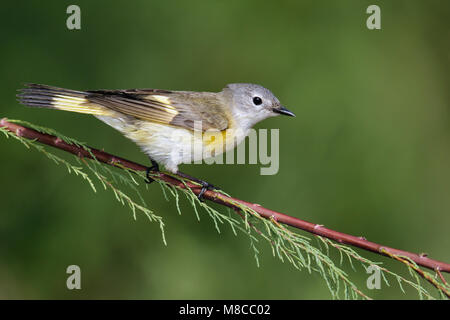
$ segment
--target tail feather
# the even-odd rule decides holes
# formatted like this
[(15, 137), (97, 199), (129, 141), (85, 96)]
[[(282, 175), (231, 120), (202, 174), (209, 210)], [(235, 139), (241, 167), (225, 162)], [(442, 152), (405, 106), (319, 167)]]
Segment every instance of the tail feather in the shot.
[(107, 115), (111, 113), (108, 109), (97, 104), (91, 103), (88, 98), (89, 93), (85, 92), (61, 88), (37, 84), (26, 84), (27, 88), (21, 89), (19, 94), (17, 96), (19, 102), (27, 106), (54, 109), (74, 112), (97, 115)]

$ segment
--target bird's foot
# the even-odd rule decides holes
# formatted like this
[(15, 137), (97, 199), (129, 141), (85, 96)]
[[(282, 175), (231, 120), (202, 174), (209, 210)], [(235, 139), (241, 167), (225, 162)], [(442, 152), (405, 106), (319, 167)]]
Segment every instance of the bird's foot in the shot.
[(203, 202), (203, 197), (204, 193), (208, 190), (212, 190), (216, 189), (213, 185), (208, 183), (208, 182), (203, 181), (201, 182), (202, 188), (200, 192), (197, 197), (199, 201)]
[(147, 177), (146, 183), (151, 183), (155, 180), (151, 177), (150, 173), (153, 172), (159, 172), (159, 166), (157, 162), (153, 160), (151, 160), (152, 166), (147, 168), (146, 173), (146, 179)]
[(204, 194), (207, 190), (211, 190), (218, 189), (218, 188), (211, 184), (207, 182), (191, 176), (184, 173), (178, 171), (177, 174), (178, 175), (186, 179), (190, 180), (199, 184), (203, 187), (202, 188), (200, 192), (197, 196), (198, 200), (202, 201), (203, 203), (203, 198)]

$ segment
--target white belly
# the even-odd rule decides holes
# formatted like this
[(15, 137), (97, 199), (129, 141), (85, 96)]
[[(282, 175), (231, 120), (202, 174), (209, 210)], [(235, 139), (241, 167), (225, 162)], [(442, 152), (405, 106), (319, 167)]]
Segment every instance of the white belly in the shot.
[(139, 120), (131, 121), (125, 119), (100, 116), (96, 117), (113, 127), (140, 146), (145, 153), (152, 159), (161, 164), (168, 170), (174, 173), (178, 171), (178, 165), (182, 163), (190, 163), (218, 155), (234, 147), (242, 141), (248, 133), (229, 129), (224, 132), (208, 132), (204, 134), (177, 127)]

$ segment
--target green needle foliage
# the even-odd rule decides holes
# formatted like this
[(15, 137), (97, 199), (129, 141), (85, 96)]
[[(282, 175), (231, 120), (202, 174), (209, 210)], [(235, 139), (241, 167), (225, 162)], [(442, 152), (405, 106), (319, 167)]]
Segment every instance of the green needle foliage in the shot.
[[(371, 299), (360, 290), (342, 268), (346, 257), (352, 269), (356, 271), (354, 263), (359, 263), (365, 272), (367, 267), (374, 265), (378, 267), (385, 285), (390, 286), (389, 279), (397, 282), (401, 291), (405, 293), (404, 286), (410, 287), (415, 290), (421, 299), (427, 299), (446, 298), (445, 292), (449, 292), (450, 288), (447, 284), (439, 282), (434, 275), (419, 269), (427, 276), (437, 292), (431, 293), (423, 286), (425, 279), (418, 275), (415, 268), (419, 268), (415, 263), (403, 257), (394, 257), (405, 264), (409, 272), (409, 279), (393, 272), (382, 266), (380, 262), (375, 262), (363, 257), (349, 247), (319, 236), (313, 236), (319, 240), (315, 245), (311, 238), (300, 234), (272, 219), (265, 219), (252, 209), (237, 202), (231, 202), (226, 198), (221, 199), (239, 208), (234, 215), (229, 208), (227, 213), (222, 213), (204, 202), (199, 201), (195, 193), (185, 184), (185, 188), (179, 188), (160, 180), (156, 174), (154, 179), (160, 186), (166, 200), (174, 199), (177, 210), (181, 215), (180, 202), (180, 195), (185, 197), (191, 205), (198, 220), (203, 212), (213, 221), (218, 234), (224, 225), (228, 225), (236, 236), (240, 232), (248, 236), (250, 246), (258, 267), (260, 266), (259, 257), (260, 252), (258, 248), (260, 241), (267, 242), (271, 248), (274, 256), (279, 258), (283, 262), (289, 262), (296, 270), (305, 270), (310, 273), (316, 272), (324, 279), (333, 299)], [(73, 173), (86, 181), (93, 191), (97, 191), (94, 181), (101, 185), (105, 190), (111, 190), (118, 202), (129, 207), (135, 220), (138, 213), (145, 215), (149, 221), (158, 223), (160, 228), (163, 242), (166, 244), (163, 219), (148, 208), (138, 187), (146, 180), (145, 172), (138, 172), (124, 167), (120, 170), (112, 168), (106, 164), (97, 161), (86, 144), (65, 136), (51, 129), (41, 127), (19, 120), (7, 120), (44, 133), (53, 135), (68, 143), (85, 149), (93, 156), (94, 160), (73, 156), (73, 163), (59, 157), (37, 142), (16, 135), (5, 128), (0, 127), (0, 131), (8, 138), (13, 138), (29, 149), (33, 148), (44, 154), (56, 164), (65, 166), (69, 173)], [(330, 248), (337, 251), (340, 256), (339, 262), (335, 263), (330, 257)], [(132, 193), (122, 191), (123, 187), (128, 188)]]

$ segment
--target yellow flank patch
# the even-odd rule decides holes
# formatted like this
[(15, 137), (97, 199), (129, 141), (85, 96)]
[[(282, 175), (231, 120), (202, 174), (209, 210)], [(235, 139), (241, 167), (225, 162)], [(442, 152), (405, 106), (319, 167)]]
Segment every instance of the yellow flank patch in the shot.
[(133, 128), (131, 128), (127, 130), (126, 129), (125, 134), (134, 141), (138, 143), (143, 144), (149, 143), (150, 136), (146, 130), (136, 130)]
[(209, 146), (213, 146), (220, 145), (225, 143), (227, 138), (227, 130), (223, 130), (221, 131), (207, 131), (203, 133), (203, 141), (205, 145)]

